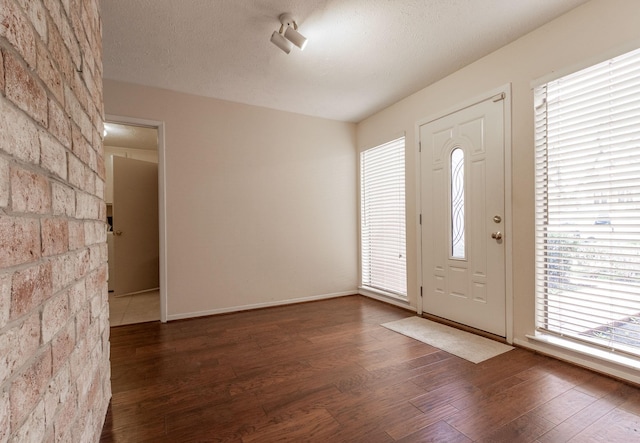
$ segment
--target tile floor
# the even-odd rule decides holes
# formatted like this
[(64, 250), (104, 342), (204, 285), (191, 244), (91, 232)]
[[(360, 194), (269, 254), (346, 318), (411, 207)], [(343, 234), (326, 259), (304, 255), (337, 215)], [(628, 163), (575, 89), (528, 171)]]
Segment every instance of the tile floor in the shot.
[(160, 299), (158, 290), (156, 290), (133, 295), (117, 297), (109, 293), (110, 326), (117, 326), (129, 324), (140, 323), (160, 320)]

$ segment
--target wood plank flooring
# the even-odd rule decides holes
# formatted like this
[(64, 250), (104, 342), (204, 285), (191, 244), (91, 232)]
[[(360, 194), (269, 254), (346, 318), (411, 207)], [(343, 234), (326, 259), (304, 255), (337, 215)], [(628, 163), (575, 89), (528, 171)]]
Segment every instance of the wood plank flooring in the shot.
[(640, 442), (640, 390), (610, 378), (518, 348), (477, 365), (381, 327), (382, 323), (410, 316), (409, 312), (358, 295), (323, 301), (162, 324), (150, 323), (117, 327), (111, 330), (112, 387), (113, 397), (100, 442), (395, 442), (523, 442), (546, 443), (571, 442)]

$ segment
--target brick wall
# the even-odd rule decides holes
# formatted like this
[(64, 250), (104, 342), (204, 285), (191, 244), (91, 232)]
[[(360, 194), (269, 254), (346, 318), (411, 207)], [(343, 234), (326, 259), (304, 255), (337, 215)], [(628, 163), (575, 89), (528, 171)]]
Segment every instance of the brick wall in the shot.
[(101, 27), (98, 0), (0, 0), (0, 442), (85, 442), (98, 441), (111, 393), (110, 386), (105, 207), (103, 199), (105, 173), (101, 135), (103, 126)]

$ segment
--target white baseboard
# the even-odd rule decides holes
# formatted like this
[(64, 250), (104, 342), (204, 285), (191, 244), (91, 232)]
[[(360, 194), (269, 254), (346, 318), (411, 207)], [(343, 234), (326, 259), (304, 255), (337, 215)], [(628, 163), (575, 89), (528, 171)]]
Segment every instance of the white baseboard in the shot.
[(167, 321), (186, 319), (213, 315), (251, 310), (279, 306), (334, 298), (353, 295), (357, 295), (358, 291), (354, 289), (353, 291), (348, 291), (305, 297), (268, 302), (246, 305), (235, 306), (210, 310), (176, 314), (167, 314)]

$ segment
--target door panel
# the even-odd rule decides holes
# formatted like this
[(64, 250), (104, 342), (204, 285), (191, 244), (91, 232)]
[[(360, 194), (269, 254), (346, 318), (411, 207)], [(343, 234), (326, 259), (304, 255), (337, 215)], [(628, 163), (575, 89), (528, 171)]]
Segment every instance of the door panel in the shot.
[(143, 291), (159, 287), (158, 175), (157, 164), (123, 157), (113, 156), (113, 185), (114, 189), (113, 202), (114, 264), (115, 271), (114, 288), (115, 295), (120, 295)]
[[(503, 100), (488, 100), (420, 126), (421, 156), (421, 181), (423, 281), (423, 310), (428, 313), (502, 336), (506, 336), (504, 243), (502, 239), (491, 238), (503, 236), (504, 226), (504, 143)], [(459, 148), (463, 154), (461, 175), (455, 173), (452, 153)], [(455, 195), (462, 195), (459, 203)], [(456, 247), (460, 237), (463, 243)], [(501, 217), (494, 222), (494, 216)], [(465, 226), (460, 231), (457, 226)]]

